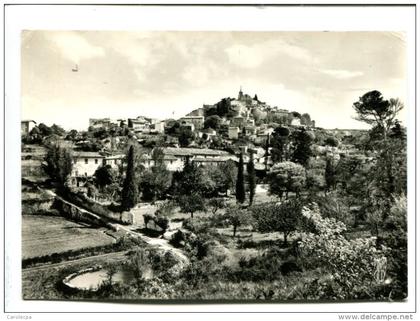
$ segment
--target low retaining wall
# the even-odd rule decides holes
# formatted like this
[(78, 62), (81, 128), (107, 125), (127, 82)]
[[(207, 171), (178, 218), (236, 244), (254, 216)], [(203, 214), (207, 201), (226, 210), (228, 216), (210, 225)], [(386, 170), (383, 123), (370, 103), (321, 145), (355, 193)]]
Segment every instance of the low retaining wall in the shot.
[(77, 206), (66, 201), (60, 197), (56, 196), (54, 204), (54, 207), (61, 212), (63, 216), (75, 221), (79, 222), (83, 222), (95, 225), (108, 227), (109, 228), (113, 228), (113, 226), (103, 218), (98, 215), (92, 213)]
[(80, 207), (86, 209), (86, 210), (102, 217), (107, 218), (116, 222), (123, 224), (129, 225), (133, 224), (134, 219), (134, 215), (130, 212), (115, 212), (103, 205), (94, 201), (81, 193), (75, 193), (73, 192), (68, 194), (68, 198), (71, 202)]

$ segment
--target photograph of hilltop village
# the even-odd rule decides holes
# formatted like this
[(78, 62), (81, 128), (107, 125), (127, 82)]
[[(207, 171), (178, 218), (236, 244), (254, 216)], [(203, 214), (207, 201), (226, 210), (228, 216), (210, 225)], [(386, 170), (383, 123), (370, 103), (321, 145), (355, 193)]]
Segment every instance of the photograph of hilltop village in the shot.
[[(116, 105), (108, 117), (99, 105), (91, 109), (101, 117), (85, 117), (86, 107), (74, 110), (56, 107), (49, 111), (23, 112), (21, 124), (22, 295), (25, 300), (104, 300), (141, 302), (147, 300), (210, 302), (217, 300), (256, 302), (367, 301), (401, 301), (407, 297), (407, 211), (406, 128), (403, 119), (405, 99), (384, 91), (382, 83), (363, 82), (370, 72), (382, 79), (392, 78), (392, 85), (406, 70), (398, 63), (405, 54), (400, 37), (387, 33), (314, 33), (308, 38), (302, 33), (270, 33), (260, 38), (281, 45), (268, 48), (288, 57), (260, 73), (257, 79), (270, 77), (270, 70), (290, 76), (283, 82), (308, 81), (317, 67), (328, 52), (328, 63), (355, 60), (359, 71), (324, 69), (319, 73), (319, 85), (328, 84), (311, 95), (324, 99), (322, 90), (334, 92), (350, 86), (350, 81), (358, 81), (360, 87), (351, 91), (342, 111), (332, 111), (336, 106), (330, 106), (322, 112), (314, 106), (287, 106), (281, 101), (270, 101), (259, 91), (223, 74), (236, 90), (209, 101), (201, 96), (202, 103), (179, 112), (167, 107), (158, 118), (159, 107), (148, 106), (130, 110), (130, 117)], [(87, 33), (54, 34), (56, 48), (47, 54), (48, 32), (31, 32), (22, 37), (23, 93), (35, 96), (38, 70), (50, 81), (44, 92), (52, 100), (62, 82), (69, 101), (82, 94), (89, 98), (96, 87), (105, 96), (121, 89), (120, 72), (132, 76), (128, 67), (112, 68), (115, 78), (99, 79), (100, 67), (87, 70), (95, 59), (109, 66), (117, 55), (94, 39), (111, 40)], [(215, 60), (201, 61), (195, 79), (202, 87), (211, 76), (202, 77), (206, 68), (213, 69), (218, 53), (232, 54), (248, 66), (236, 67), (237, 72), (262, 68), (265, 60), (247, 52), (248, 39), (252, 39), (252, 50), (259, 48), (254, 33), (229, 34), (236, 49), (232, 51), (208, 47)], [(191, 46), (169, 50), (155, 59), (140, 52), (142, 58), (154, 61), (141, 66), (158, 70), (140, 79), (146, 84), (161, 72), (159, 95), (165, 96), (165, 80), (172, 68), (179, 68), (171, 85), (175, 87), (184, 67), (177, 64), (178, 52), (194, 59), (207, 54), (195, 41)], [(325, 45), (338, 39), (357, 42), (367, 48), (334, 55), (340, 46)], [(162, 52), (162, 32), (135, 39)], [(354, 127), (330, 120), (330, 113), (350, 119)], [(377, 57), (386, 45), (393, 53), (393, 61)], [(176, 33), (179, 46), (191, 36), (187, 33)], [(201, 41), (218, 39), (216, 32)], [(306, 60), (308, 52), (320, 59)], [(294, 59), (300, 60), (302, 65), (286, 63)], [(77, 120), (86, 125), (71, 127)], [(62, 121), (47, 121), (54, 115)], [(244, 82), (253, 75), (243, 73)], [(93, 79), (88, 87), (82, 79)], [(63, 53), (62, 60), (50, 57)], [(391, 70), (387, 75), (383, 63)]]

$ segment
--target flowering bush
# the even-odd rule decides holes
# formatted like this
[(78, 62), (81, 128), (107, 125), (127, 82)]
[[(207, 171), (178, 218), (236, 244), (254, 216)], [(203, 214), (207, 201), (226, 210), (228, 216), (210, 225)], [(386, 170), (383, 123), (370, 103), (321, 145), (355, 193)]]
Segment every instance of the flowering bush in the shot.
[[(304, 259), (303, 264), (307, 267), (315, 268), (320, 267), (327, 271), (330, 275), (324, 282), (318, 283), (316, 288), (319, 293), (330, 293), (329, 298), (342, 299), (352, 299), (373, 298), (375, 291), (384, 283), (386, 274), (386, 258), (383, 253), (383, 251), (376, 248), (376, 237), (347, 240), (342, 234), (346, 229), (345, 224), (332, 218), (322, 218), (317, 207), (314, 205), (313, 209), (303, 208), (302, 215), (312, 222), (315, 229), (314, 233), (303, 233), (301, 241), (299, 245), (299, 256)], [(328, 288), (333, 288), (333, 291), (329, 291)]]

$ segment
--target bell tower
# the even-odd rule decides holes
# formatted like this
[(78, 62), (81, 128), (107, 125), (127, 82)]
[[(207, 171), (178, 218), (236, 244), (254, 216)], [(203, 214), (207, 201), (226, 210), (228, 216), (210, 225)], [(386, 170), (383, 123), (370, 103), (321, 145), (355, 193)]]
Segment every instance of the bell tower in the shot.
[(240, 86), (240, 90), (238, 95), (238, 99), (240, 102), (243, 98), (242, 86)]

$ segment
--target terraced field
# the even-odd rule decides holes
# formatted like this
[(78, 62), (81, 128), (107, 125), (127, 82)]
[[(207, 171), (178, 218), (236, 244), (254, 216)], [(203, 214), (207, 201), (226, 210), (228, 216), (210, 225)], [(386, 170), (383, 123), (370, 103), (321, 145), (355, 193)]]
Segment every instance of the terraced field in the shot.
[(89, 248), (109, 244), (115, 242), (115, 238), (105, 234), (106, 228), (96, 228), (70, 221), (62, 217), (27, 215), (22, 215), (22, 257), (23, 259), (36, 257), (85, 248)]

